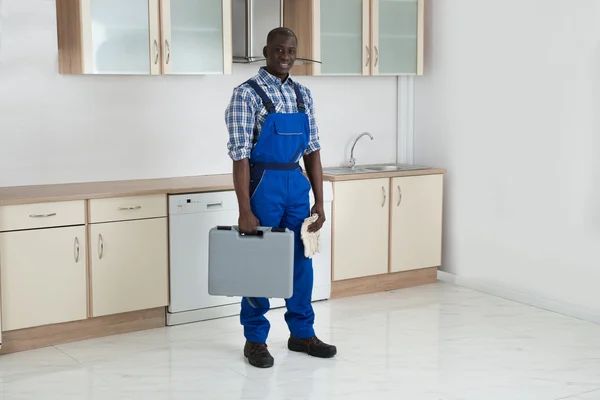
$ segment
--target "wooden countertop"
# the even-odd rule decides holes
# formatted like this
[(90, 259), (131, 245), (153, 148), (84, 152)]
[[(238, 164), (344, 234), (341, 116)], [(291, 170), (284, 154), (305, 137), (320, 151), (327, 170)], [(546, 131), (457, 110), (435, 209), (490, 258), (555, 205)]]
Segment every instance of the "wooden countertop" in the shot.
[[(76, 200), (158, 194), (175, 194), (233, 190), (233, 179), (232, 174), (222, 174), (220, 175), (213, 175), (149, 179), (60, 184), (25, 186), (0, 187), (0, 206)], [(324, 174), (324, 180), (333, 182), (355, 180), (438, 174), (446, 172), (442, 169), (432, 168), (423, 170), (400, 171), (369, 173), (361, 173), (341, 175), (332, 175)]]
[(75, 200), (158, 194), (177, 194), (229, 190), (233, 190), (233, 181), (232, 174), (224, 174), (220, 175), (212, 175), (154, 179), (96, 182), (27, 186), (0, 187), (0, 206)]

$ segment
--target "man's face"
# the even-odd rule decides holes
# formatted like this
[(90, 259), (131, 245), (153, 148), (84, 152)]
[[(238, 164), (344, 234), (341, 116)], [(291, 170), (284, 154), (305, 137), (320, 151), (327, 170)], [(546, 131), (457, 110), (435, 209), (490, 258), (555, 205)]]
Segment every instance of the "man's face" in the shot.
[(286, 76), (293, 66), (296, 59), (296, 51), (297, 43), (295, 37), (280, 34), (275, 37), (272, 42), (267, 44), (264, 49), (264, 54), (268, 71), (277, 76), (282, 78)]

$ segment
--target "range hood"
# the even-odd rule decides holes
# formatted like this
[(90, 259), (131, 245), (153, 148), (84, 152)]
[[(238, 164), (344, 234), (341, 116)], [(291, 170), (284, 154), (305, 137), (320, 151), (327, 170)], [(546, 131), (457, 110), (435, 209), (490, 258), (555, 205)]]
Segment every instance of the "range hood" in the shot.
[[(284, 26), (284, 6), (285, 0), (232, 0), (232, 41), (233, 63), (251, 63), (265, 61), (263, 51), (268, 33), (273, 29), (279, 27)], [(307, 63), (321, 63), (318, 61), (297, 57), (295, 65), (299, 65)]]

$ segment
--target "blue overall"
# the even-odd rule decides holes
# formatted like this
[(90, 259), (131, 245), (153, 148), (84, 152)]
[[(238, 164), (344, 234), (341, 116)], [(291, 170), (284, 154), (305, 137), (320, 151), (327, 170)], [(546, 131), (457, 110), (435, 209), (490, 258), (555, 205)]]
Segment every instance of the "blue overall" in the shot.
[[(312, 260), (305, 257), (300, 232), (304, 219), (310, 215), (309, 193), (311, 186), (309, 181), (303, 174), (299, 162), (309, 144), (310, 126), (302, 95), (297, 85), (294, 84), (298, 113), (277, 113), (274, 105), (266, 94), (254, 80), (246, 81), (261, 98), (268, 113), (250, 157), (250, 198), (251, 208), (261, 226), (287, 228), (294, 232), (294, 276), (292, 297), (286, 300), (287, 311), (285, 315), (285, 320), (292, 335), (297, 338), (304, 339), (314, 336), (314, 314), (311, 302), (313, 279)], [(252, 342), (265, 343), (270, 329), (270, 324), (265, 315), (271, 306), (268, 298), (242, 298), (240, 320), (244, 328), (245, 339)]]

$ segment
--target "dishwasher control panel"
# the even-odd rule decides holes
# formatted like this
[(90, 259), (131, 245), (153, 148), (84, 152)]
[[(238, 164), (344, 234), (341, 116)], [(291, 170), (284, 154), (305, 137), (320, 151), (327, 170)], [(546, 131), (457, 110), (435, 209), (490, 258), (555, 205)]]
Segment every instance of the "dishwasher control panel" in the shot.
[(169, 195), (169, 214), (185, 214), (201, 212), (206, 212), (228, 210), (237, 210), (238, 208), (237, 198), (234, 191), (224, 191), (222, 192), (214, 192), (174, 195)]

